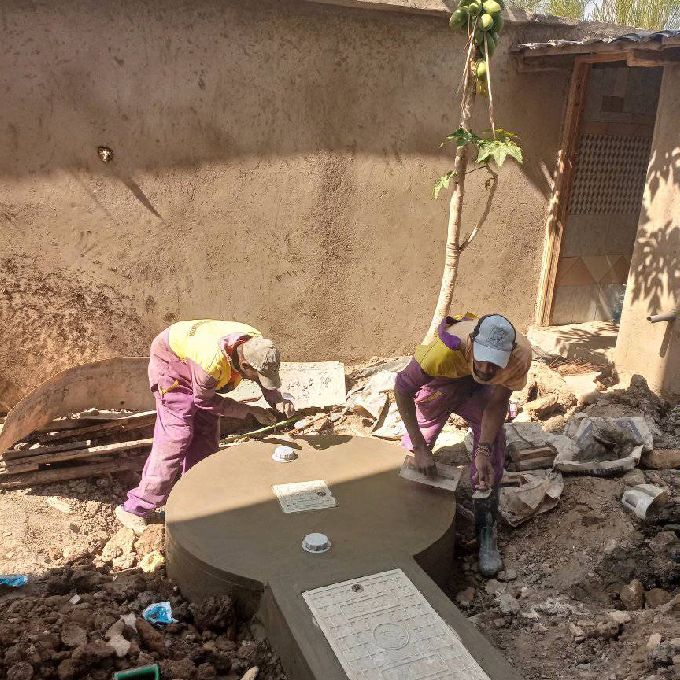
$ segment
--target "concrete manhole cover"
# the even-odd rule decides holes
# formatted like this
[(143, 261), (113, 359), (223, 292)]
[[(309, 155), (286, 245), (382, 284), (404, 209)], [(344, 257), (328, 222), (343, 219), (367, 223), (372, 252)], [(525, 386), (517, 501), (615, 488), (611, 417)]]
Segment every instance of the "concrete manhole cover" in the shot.
[(395, 569), (304, 592), (303, 597), (350, 680), (490, 680), (454, 632), (435, 611), (401, 569)]
[(284, 513), (291, 513), (332, 508), (336, 506), (336, 500), (332, 495), (325, 481), (321, 480), (314, 480), (310, 481), (275, 485), (271, 488), (278, 499)]

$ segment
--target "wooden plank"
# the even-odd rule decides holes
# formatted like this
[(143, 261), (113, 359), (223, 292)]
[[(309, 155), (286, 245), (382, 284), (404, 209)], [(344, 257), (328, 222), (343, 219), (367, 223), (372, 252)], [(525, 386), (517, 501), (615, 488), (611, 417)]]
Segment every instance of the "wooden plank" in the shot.
[(631, 67), (657, 67), (676, 64), (680, 61), (680, 57), (675, 50), (670, 50), (662, 52), (654, 52), (646, 50), (633, 50), (627, 54), (627, 65)]
[(50, 453), (55, 453), (61, 451), (86, 448), (92, 445), (92, 440), (86, 440), (76, 441), (60, 444), (43, 446), (39, 446), (35, 448), (26, 448), (18, 450), (11, 449), (0, 454), (0, 463), (4, 460), (13, 460), (19, 458), (25, 458)]
[(124, 442), (119, 442), (80, 449), (29, 457), (22, 459), (13, 460), (8, 463), (0, 464), (0, 475), (14, 474), (29, 471), (38, 465), (55, 463), (73, 460), (79, 460), (104, 455), (109, 455), (133, 449), (151, 446), (153, 439), (149, 438)]
[(535, 320), (537, 325), (543, 326), (549, 325), (559, 257), (572, 181), (575, 156), (578, 145), (582, 113), (585, 101), (588, 77), (591, 67), (589, 63), (577, 60), (573, 70), (564, 123), (561, 147), (558, 153), (553, 192), (549, 203), (542, 266), (536, 305)]
[(4, 478), (0, 478), (0, 489), (7, 490), (16, 489), (39, 485), (97, 476), (131, 470), (141, 470), (145, 456), (119, 458), (114, 461), (46, 470)]
[(43, 441), (56, 441), (67, 438), (84, 438), (90, 435), (107, 435), (116, 433), (127, 432), (149, 426), (154, 424), (156, 417), (156, 411), (147, 411), (120, 419), (74, 430), (69, 430), (39, 437)]

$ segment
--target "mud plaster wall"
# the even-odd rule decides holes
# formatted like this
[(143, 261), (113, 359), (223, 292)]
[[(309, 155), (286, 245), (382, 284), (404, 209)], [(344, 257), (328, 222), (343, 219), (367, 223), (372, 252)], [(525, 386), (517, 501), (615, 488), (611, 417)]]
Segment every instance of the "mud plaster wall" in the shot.
[(677, 112), (680, 108), (680, 65), (664, 69), (646, 187), (624, 305), (616, 356), (617, 365), (620, 369), (644, 375), (654, 389), (661, 389), (669, 396), (676, 399), (680, 397), (677, 377), (680, 373), (680, 322), (651, 324), (646, 319), (647, 315), (672, 311), (677, 308), (680, 300), (680, 141)]
[[(451, 34), (445, 18), (284, 1), (244, 2), (208, 0), (189, 2), (62, 0), (58, 3), (6, 0), (0, 9), (3, 39), (0, 52), (0, 398), (5, 406), (63, 367), (120, 354), (144, 354), (154, 334), (176, 319), (209, 317), (243, 319), (275, 337), (290, 360), (337, 358), (347, 360), (411, 351), (427, 326), (440, 284), (447, 205), (430, 197), (434, 179), (450, 168), (450, 150), (439, 150), (439, 141), (457, 125), (454, 97), (461, 68), (461, 38)], [(520, 328), (531, 320), (542, 246), (546, 197), (557, 146), (568, 74), (517, 74), (506, 53), (511, 42), (573, 36), (574, 29), (509, 25), (504, 47), (497, 52), (494, 88), (497, 123), (522, 135), (527, 161), (522, 170), (510, 164), (502, 173), (495, 214), (463, 259), (454, 308), (508, 313)], [(481, 211), (482, 179), (479, 172), (470, 179), (471, 220)], [(96, 157), (99, 144), (113, 148), (114, 161), (106, 166)]]

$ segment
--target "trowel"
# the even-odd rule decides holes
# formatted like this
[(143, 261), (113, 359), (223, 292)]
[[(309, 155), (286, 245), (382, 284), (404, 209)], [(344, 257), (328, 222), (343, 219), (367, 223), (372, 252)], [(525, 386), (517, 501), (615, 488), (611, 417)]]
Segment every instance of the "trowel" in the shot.
[(441, 462), (436, 462), (437, 477), (430, 477), (418, 471), (415, 465), (415, 458), (408, 454), (405, 458), (400, 471), (400, 476), (407, 480), (450, 491), (455, 493), (462, 474), (462, 466), (451, 465)]

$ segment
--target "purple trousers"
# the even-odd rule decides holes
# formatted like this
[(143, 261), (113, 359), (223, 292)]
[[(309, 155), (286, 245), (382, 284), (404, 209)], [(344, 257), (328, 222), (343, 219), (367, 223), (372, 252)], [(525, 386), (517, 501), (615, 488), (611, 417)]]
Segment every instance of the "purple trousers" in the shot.
[[(420, 388), (415, 398), (417, 419), (420, 430), (428, 446), (433, 445), (450, 415), (454, 413), (465, 419), (473, 431), (474, 444), (475, 448), (480, 440), (482, 416), (490, 395), (489, 387), (476, 383), (471, 376), (455, 380), (449, 379), (435, 379)], [(503, 427), (501, 427), (493, 444), (492, 463), (494, 470), (494, 486), (499, 486), (503, 474), (506, 455), (506, 445)], [(411, 452), (413, 448), (409, 435), (405, 434), (401, 441), (402, 446)], [(470, 473), (474, 486), (477, 482), (477, 471), (473, 455)]]
[(194, 402), (191, 377), (185, 364), (179, 361), (168, 361), (154, 354), (152, 345), (152, 355), (149, 367), (149, 378), (156, 403), (157, 415), (151, 452), (144, 466), (141, 479), (137, 487), (129, 491), (123, 509), (139, 516), (147, 515), (158, 507), (164, 505), (178, 476), (184, 473), (199, 461), (218, 450), (220, 433), (219, 415), (197, 408)]

